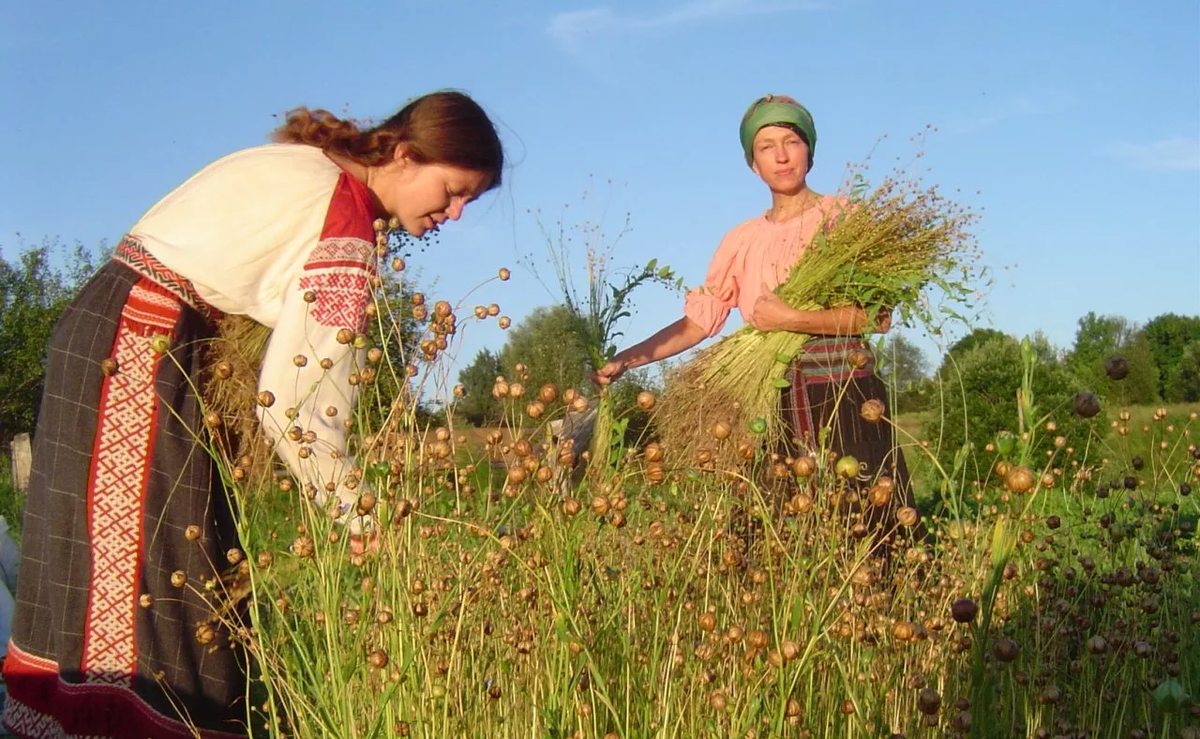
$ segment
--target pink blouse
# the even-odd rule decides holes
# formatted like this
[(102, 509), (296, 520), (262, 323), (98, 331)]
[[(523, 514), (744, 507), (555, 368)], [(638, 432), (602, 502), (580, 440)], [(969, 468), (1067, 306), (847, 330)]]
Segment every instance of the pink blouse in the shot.
[(712, 337), (721, 332), (731, 309), (736, 306), (746, 322), (750, 322), (756, 300), (786, 280), (791, 269), (800, 258), (820, 227), (843, 200), (835, 196), (825, 196), (816, 204), (792, 219), (777, 223), (760, 216), (736, 226), (723, 238), (711, 262), (704, 285), (687, 293), (684, 314)]

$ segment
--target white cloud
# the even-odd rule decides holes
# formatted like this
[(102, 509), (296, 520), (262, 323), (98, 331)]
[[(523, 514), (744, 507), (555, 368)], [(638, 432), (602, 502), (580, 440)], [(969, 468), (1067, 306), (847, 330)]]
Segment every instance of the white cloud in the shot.
[(1014, 97), (1003, 104), (973, 118), (957, 123), (947, 128), (950, 132), (962, 134), (976, 132), (996, 125), (1002, 122), (1031, 115), (1037, 112), (1038, 107), (1029, 97)]
[(744, 16), (774, 14), (792, 11), (825, 9), (827, 3), (814, 0), (691, 0), (665, 12), (649, 15), (619, 14), (607, 6), (555, 14), (547, 25), (547, 33), (564, 51), (577, 55), (586, 42), (607, 35), (636, 32), (685, 24)]
[(1148, 143), (1118, 142), (1109, 146), (1106, 151), (1109, 155), (1125, 161), (1138, 169), (1153, 171), (1200, 171), (1200, 137), (1172, 137)]

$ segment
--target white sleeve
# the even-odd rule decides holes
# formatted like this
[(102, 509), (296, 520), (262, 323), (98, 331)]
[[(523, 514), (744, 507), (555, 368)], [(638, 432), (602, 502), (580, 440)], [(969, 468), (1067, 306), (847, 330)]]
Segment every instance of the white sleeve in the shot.
[(337, 495), (340, 513), (345, 513), (357, 498), (357, 474), (349, 474), (356, 468), (347, 457), (347, 423), (352, 417), (356, 393), (350, 377), (362, 369), (363, 350), (355, 348), (355, 338), (362, 336), (366, 325), (366, 307), (371, 297), (371, 279), (374, 273), (374, 245), (361, 239), (341, 238), (322, 240), (304, 265), (302, 275), (290, 285), (283, 301), (283, 311), (267, 347), (259, 377), (259, 389), (275, 396), (270, 407), (259, 406), (259, 416), (264, 432), (273, 443), (276, 452), (319, 504), (325, 504), (332, 492)]

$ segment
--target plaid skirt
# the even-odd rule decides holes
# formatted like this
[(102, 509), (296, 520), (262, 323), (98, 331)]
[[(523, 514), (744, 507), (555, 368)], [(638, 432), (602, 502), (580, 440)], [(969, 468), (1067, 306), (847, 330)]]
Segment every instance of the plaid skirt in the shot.
[(238, 545), (232, 509), (208, 451), (199, 399), (204, 342), (212, 336), (214, 314), (189, 287), (128, 239), (64, 312), (49, 346), (44, 394), (38, 419), (24, 525), (21, 573), (11, 639), (2, 672), (8, 693), (3, 725), (19, 737), (210, 738), (245, 736), (246, 659), (222, 623), (214, 623), (212, 599), (221, 592), (219, 574), (229, 569), (227, 552)]
[[(875, 374), (876, 358), (869, 345), (858, 338), (815, 337), (806, 342), (802, 351), (789, 367), (788, 378), (791, 384), (781, 391), (781, 410), (786, 430), (786, 452), (792, 456), (802, 453), (814, 454), (823, 447), (839, 456), (851, 455), (859, 462), (859, 473), (852, 483), (864, 490), (882, 476), (892, 477), (895, 487), (890, 506), (882, 508), (867, 507), (867, 522), (890, 530), (894, 522), (894, 511), (900, 507), (914, 505), (908, 472), (903, 453), (896, 444), (894, 431), (887, 419), (888, 397), (887, 385)], [(872, 399), (883, 402), (884, 414), (878, 421), (868, 421), (860, 414), (863, 404)]]

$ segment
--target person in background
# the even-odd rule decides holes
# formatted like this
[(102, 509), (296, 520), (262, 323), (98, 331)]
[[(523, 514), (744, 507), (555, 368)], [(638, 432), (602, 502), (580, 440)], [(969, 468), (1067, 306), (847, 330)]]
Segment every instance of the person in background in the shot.
[[(813, 163), (818, 135), (810, 112), (793, 98), (769, 95), (756, 100), (743, 115), (739, 132), (746, 163), (767, 187), (772, 200), (769, 210), (733, 228), (720, 242), (703, 285), (687, 294), (683, 317), (639, 343), (620, 352), (593, 376), (598, 385), (610, 384), (629, 369), (660, 361), (688, 350), (720, 333), (731, 310), (737, 307), (746, 323), (762, 331), (791, 331), (812, 336), (787, 370), (790, 386), (781, 392), (780, 409), (790, 442), (783, 453), (793, 455), (816, 450), (819, 430), (829, 424), (829, 449), (858, 459), (862, 483), (888, 477), (895, 488), (890, 512), (911, 502), (908, 471), (889, 424), (865, 422), (859, 412), (866, 400), (886, 401), (888, 388), (874, 372), (876, 359), (863, 335), (890, 330), (890, 312), (873, 315), (856, 306), (801, 311), (786, 304), (775, 293), (821, 228), (828, 227), (846, 202), (843, 198), (817, 193), (806, 184)], [(878, 531), (886, 509), (871, 509), (872, 522)]]

